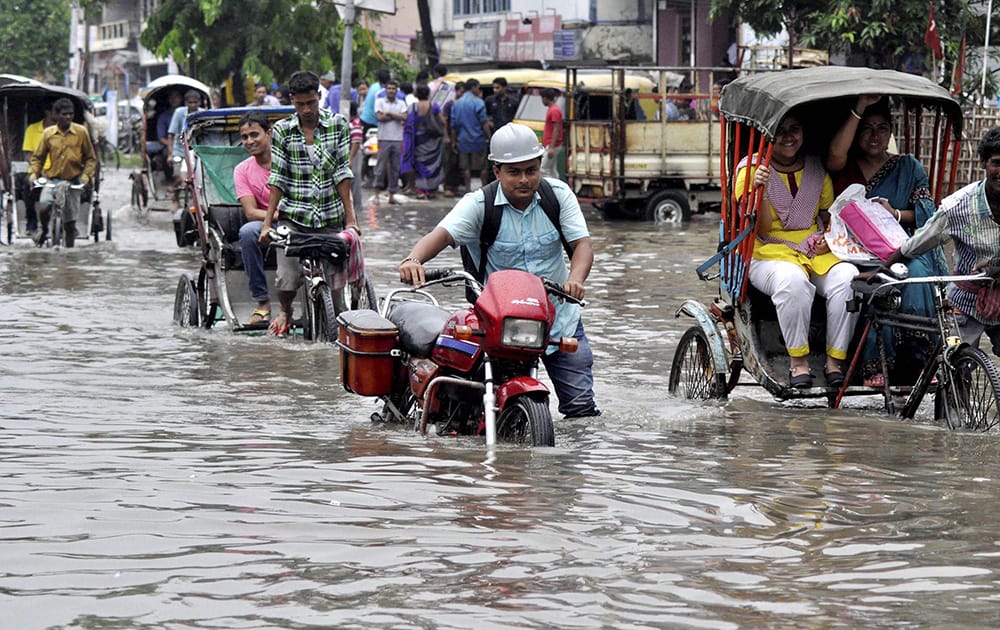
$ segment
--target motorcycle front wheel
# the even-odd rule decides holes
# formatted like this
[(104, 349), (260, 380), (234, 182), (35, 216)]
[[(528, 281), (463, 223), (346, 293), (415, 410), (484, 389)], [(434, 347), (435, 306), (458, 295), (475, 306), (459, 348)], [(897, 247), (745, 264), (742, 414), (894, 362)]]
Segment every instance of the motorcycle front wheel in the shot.
[(507, 403), (497, 420), (496, 432), (498, 441), (512, 444), (554, 447), (554, 425), (546, 396), (537, 396), (521, 395)]

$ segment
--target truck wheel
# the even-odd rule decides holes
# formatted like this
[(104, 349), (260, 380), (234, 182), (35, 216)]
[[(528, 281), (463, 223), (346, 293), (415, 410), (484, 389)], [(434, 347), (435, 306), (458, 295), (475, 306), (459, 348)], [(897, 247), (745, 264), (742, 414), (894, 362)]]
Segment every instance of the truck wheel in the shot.
[(656, 192), (648, 198), (645, 209), (644, 218), (659, 223), (679, 224), (690, 219), (692, 215), (686, 193), (679, 190), (668, 189)]

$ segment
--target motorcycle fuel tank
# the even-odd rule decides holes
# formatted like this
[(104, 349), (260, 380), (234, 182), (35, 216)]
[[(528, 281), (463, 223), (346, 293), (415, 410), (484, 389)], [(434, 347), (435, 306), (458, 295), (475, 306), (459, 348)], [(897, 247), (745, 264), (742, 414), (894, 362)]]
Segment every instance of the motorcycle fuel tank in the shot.
[(439, 365), (461, 372), (469, 372), (474, 368), (480, 356), (482, 349), (477, 341), (481, 338), (476, 336), (475, 340), (465, 340), (454, 338), (456, 326), (466, 326), (474, 331), (480, 328), (479, 319), (470, 307), (456, 312), (449, 319), (438, 338), (430, 358)]

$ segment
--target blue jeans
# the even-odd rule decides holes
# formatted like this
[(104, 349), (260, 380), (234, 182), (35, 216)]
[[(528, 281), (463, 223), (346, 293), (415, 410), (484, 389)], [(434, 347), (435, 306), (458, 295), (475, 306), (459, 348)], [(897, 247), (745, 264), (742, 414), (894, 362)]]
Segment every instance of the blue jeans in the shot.
[(262, 249), (263, 245), (259, 243), (263, 222), (258, 220), (245, 223), (239, 230), (239, 239), (244, 267), (249, 279), (249, 288), (252, 299), (258, 302), (264, 302), (269, 300), (269, 296), (264, 269)]
[(542, 356), (542, 361), (552, 382), (559, 402), (558, 411), (568, 418), (601, 415), (596, 406), (593, 388), (593, 355), (581, 321), (574, 334), (579, 344), (576, 352), (565, 352), (559, 351)]

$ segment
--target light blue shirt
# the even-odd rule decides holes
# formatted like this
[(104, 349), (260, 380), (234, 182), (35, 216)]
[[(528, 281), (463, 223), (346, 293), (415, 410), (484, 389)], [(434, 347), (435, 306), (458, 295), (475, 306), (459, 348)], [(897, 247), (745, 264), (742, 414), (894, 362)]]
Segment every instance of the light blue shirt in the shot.
[[(533, 200), (526, 210), (520, 211), (509, 204), (502, 189), (498, 186), (494, 206), (504, 209), (497, 237), (488, 250), (486, 270), (487, 276), (494, 271), (506, 269), (520, 269), (562, 284), (569, 279), (569, 271), (559, 233), (541, 207), (539, 192), (535, 192)], [(480, 236), (484, 215), (484, 197), (481, 189), (466, 194), (442, 220), (438, 225), (450, 234), (456, 245), (466, 245), (478, 267), (480, 257)], [(557, 179), (546, 178), (560, 204), (560, 221), (565, 239), (570, 242), (589, 236), (587, 225), (576, 197), (565, 183)], [(574, 336), (580, 320), (580, 310), (577, 305), (556, 300), (556, 318), (550, 335), (551, 339)]]
[[(187, 105), (182, 105), (174, 110), (169, 127), (169, 133), (174, 134), (173, 151), (173, 156), (175, 156), (183, 158), (185, 154), (183, 133), (186, 129), (186, 118), (188, 114), (188, 109)], [(202, 111), (202, 107), (196, 111)]]
[(375, 112), (375, 101), (382, 87), (380, 83), (374, 82), (369, 86), (369, 90), (359, 116), (365, 124), (378, 126), (378, 121)]

